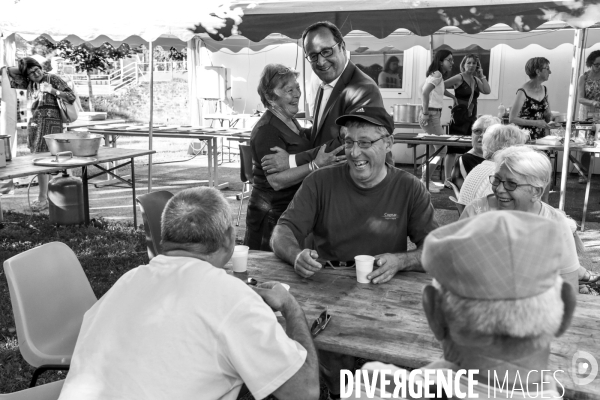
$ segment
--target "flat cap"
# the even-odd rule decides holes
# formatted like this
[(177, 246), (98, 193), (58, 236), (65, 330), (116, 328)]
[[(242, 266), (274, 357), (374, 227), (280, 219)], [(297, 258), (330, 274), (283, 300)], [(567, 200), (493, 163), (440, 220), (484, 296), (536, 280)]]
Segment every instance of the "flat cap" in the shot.
[(577, 257), (574, 242), (570, 243), (565, 234), (565, 224), (529, 213), (517, 211), (491, 211), (441, 227), (431, 232), (425, 239), (422, 260), (424, 269), (449, 291), (464, 298), (488, 300), (513, 300), (533, 297), (546, 291), (554, 285), (561, 266), (572, 263), (573, 257)]

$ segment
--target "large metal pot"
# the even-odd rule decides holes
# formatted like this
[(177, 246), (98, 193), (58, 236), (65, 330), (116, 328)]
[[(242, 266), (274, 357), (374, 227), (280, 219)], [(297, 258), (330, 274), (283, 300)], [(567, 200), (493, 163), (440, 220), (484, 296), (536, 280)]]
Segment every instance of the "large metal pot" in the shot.
[(399, 118), (397, 122), (412, 122), (411, 117), (410, 108), (408, 104), (404, 104), (396, 106), (399, 108), (399, 113), (398, 111)]
[(84, 157), (97, 155), (103, 135), (91, 134), (84, 132), (68, 132), (70, 133), (65, 133), (45, 135), (44, 138), (51, 153), (51, 155), (55, 155), (60, 152), (71, 151), (75, 157)]

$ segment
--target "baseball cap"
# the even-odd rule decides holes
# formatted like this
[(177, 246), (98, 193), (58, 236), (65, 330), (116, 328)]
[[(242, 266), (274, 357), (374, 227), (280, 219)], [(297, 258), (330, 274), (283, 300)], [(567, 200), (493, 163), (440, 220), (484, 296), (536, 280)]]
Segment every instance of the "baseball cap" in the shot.
[(361, 107), (351, 113), (340, 116), (335, 121), (337, 125), (344, 126), (347, 121), (354, 119), (361, 119), (378, 126), (382, 126), (391, 134), (393, 134), (394, 128), (394, 124), (393, 119), (386, 110), (384, 107), (364, 107)]
[(431, 232), (425, 239), (422, 258), (423, 268), (449, 291), (464, 298), (487, 300), (513, 300), (533, 297), (546, 291), (554, 285), (561, 266), (572, 263), (577, 257), (574, 241), (565, 234), (566, 225), (550, 219), (529, 213), (517, 211), (491, 211), (441, 227)]

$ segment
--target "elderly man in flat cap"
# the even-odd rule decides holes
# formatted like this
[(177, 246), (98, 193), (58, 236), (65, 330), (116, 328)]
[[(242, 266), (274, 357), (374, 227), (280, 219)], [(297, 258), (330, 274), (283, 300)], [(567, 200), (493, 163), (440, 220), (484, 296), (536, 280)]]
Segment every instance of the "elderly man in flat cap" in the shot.
[[(426, 366), (422, 370), (442, 370), (452, 374), (459, 370), (479, 370), (473, 390), (481, 398), (497, 397), (522, 398), (560, 398), (564, 390), (560, 383), (560, 374), (555, 377), (548, 367), (551, 341), (567, 330), (574, 311), (576, 300), (574, 288), (560, 278), (559, 269), (575, 251), (573, 247), (566, 246), (558, 223), (532, 214), (516, 211), (495, 211), (447, 225), (432, 232), (425, 241), (422, 260), (424, 268), (435, 279), (423, 290), (423, 307), (431, 330), (442, 345), (444, 358)], [(370, 362), (362, 368), (369, 370), (398, 370), (394, 366)], [(464, 375), (459, 381), (463, 392), (467, 391), (468, 381)], [(395, 386), (388, 386), (387, 392), (393, 393)], [(497, 385), (504, 385), (502, 393)], [(515, 384), (518, 390), (510, 392)], [(494, 375), (501, 381), (495, 383)]]

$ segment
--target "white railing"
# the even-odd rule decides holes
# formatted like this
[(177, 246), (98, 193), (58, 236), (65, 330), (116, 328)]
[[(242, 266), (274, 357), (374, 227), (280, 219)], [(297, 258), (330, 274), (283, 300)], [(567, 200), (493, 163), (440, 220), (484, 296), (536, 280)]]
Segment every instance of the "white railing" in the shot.
[[(92, 90), (94, 94), (111, 94), (124, 89), (133, 85), (138, 85), (142, 77), (148, 74), (150, 69), (149, 64), (136, 61), (120, 67), (116, 63), (116, 67), (113, 72), (105, 74), (94, 74), (90, 75), (91, 83), (93, 86)], [(172, 79), (175, 74), (187, 72), (187, 63), (184, 61), (170, 61), (166, 62), (155, 62), (153, 71), (163, 73), (170, 73)], [(88, 75), (80, 73), (78, 74), (66, 74), (77, 86), (77, 92), (82, 95), (88, 92)]]

